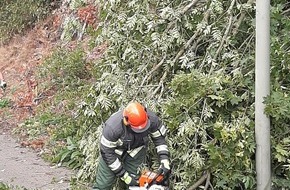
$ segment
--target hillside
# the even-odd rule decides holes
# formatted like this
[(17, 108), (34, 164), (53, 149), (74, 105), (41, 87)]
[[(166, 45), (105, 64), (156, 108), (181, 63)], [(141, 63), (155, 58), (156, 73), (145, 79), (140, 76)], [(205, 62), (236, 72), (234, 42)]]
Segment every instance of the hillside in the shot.
[(19, 35), (14, 37), (9, 44), (0, 47), (0, 72), (2, 73), (4, 80), (7, 84), (7, 90), (1, 90), (0, 94), (1, 100), (12, 100), (9, 107), (0, 110), (1, 118), (0, 122), (1, 126), (5, 126), (5, 130), (9, 130), (8, 131), (24, 119), (33, 115), (35, 110), (36, 103), (34, 98), (37, 98), (38, 92), (37, 90), (38, 82), (35, 77), (35, 70), (38, 65), (41, 64), (45, 57), (49, 55), (54, 47), (57, 43), (56, 36), (57, 26), (53, 25), (53, 21), (54, 17), (51, 17), (44, 21), (45, 22), (38, 23), (36, 27), (29, 31), (23, 36)]
[(6, 90), (0, 89), (0, 152), (1, 156), (0, 165), (0, 183), (11, 184), (17, 186), (25, 186), (26, 188), (53, 189), (67, 189), (69, 186), (69, 180), (72, 174), (71, 171), (53, 166), (43, 161), (40, 157), (43, 148), (45, 137), (32, 141), (29, 140), (24, 132), (17, 136), (11, 132), (22, 122), (26, 119), (31, 117), (35, 114), (39, 96), (38, 86), (39, 82), (35, 77), (36, 69), (51, 52), (58, 42), (57, 33), (59, 26), (57, 22), (56, 16), (52, 16), (39, 23), (32, 29), (27, 31), (25, 35), (17, 35), (7, 44), (0, 47), (0, 66), (1, 78), (6, 82), (7, 86)]

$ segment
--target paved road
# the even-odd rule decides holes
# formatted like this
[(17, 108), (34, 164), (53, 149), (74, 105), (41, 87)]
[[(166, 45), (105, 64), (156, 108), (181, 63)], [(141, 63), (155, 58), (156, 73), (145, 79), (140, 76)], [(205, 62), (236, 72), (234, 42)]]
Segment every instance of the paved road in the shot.
[(63, 168), (56, 168), (52, 167), (44, 161), (28, 148), (21, 148), (9, 135), (1, 134), (0, 132), (0, 181), (15, 186), (19, 186), (24, 187), (30, 190), (32, 189), (43, 190), (64, 190), (69, 189), (69, 183), (70, 177), (72, 173), (70, 171)]

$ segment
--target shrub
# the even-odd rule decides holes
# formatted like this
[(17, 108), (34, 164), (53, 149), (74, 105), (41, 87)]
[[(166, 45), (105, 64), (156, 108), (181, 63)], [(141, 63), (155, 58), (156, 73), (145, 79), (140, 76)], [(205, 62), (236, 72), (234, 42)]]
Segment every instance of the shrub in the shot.
[(59, 0), (47, 0), (49, 1), (41, 0), (28, 0), (24, 1), (20, 0), (15, 0), (11, 1), (7, 0), (1, 0), (0, 5), (0, 43), (6, 43), (11, 37), (16, 34), (21, 34), (27, 29), (33, 27), (36, 22), (42, 19), (54, 8), (59, 4)]

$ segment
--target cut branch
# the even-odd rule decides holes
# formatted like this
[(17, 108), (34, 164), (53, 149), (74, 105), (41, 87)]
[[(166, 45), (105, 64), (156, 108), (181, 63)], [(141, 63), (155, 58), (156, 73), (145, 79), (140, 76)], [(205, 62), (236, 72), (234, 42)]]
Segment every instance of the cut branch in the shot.
[(154, 96), (163, 85), (165, 79), (167, 75), (167, 71), (165, 71), (161, 79), (160, 80), (158, 87), (154, 90), (153, 95)]
[[(184, 53), (185, 51), (191, 44), (201, 32), (202, 30), (201, 28), (194, 33), (194, 34), (186, 43), (179, 51), (175, 57), (173, 61), (173, 64), (175, 64), (178, 60)], [(210, 11), (208, 10), (205, 14), (205, 16), (202, 22), (208, 22), (209, 15)]]
[[(139, 86), (143, 86), (145, 83), (145, 82), (150, 80), (152, 76), (153, 72), (154, 72), (161, 67), (165, 60), (166, 56), (166, 54), (159, 63), (146, 75), (142, 81), (141, 85)], [(199, 34), (199, 32), (196, 32), (194, 36), (192, 36), (190, 40), (186, 43), (185, 47), (182, 48), (178, 53), (174, 60), (173, 64), (179, 59), (184, 52), (185, 50)], [(199, 0), (193, 0), (193, 1), (184, 7), (181, 13), (181, 15), (185, 14), (187, 11), (197, 4)], [(176, 21), (171, 21), (168, 25), (166, 29), (166, 32), (172, 27), (175, 22)], [(167, 74), (165, 71), (165, 78)], [(207, 15), (207, 19), (209, 14), (205, 14)], [(162, 82), (162, 78), (161, 81), (159, 82)], [(158, 87), (157, 89), (159, 89)], [(156, 93), (156, 90), (155, 91)]]
[(190, 188), (186, 190), (194, 190), (200, 186), (202, 184), (203, 184), (208, 177), (209, 176), (209, 172), (207, 170), (206, 174), (205, 174), (194, 184), (190, 187), (188, 187)]
[[(233, 31), (233, 36), (235, 36), (237, 34), (239, 27), (244, 19), (246, 14), (244, 11), (243, 11), (240, 16), (238, 20), (235, 25), (235, 27)], [(254, 2), (254, 0), (248, 0), (247, 4), (251, 6)]]
[(211, 176), (209, 172), (207, 178), (206, 183), (204, 189), (205, 190), (207, 190), (210, 185), (210, 182)]
[(221, 42), (219, 47), (217, 51), (216, 52), (215, 57), (214, 55), (214, 59), (215, 61), (217, 57), (220, 53), (222, 49), (227, 37), (228, 37), (229, 32), (232, 26), (233, 19), (232, 10), (235, 3), (235, 0), (233, 0), (231, 3), (231, 4), (228, 10), (228, 14), (230, 15), (229, 23), (227, 27)]
[(182, 10), (182, 14), (184, 14), (191, 8), (197, 4), (199, 0), (193, 0), (191, 3), (184, 7), (183, 12)]
[(152, 78), (152, 73), (156, 71), (159, 67), (161, 67), (165, 60), (166, 56), (164, 56), (160, 62), (145, 76), (140, 86), (143, 86), (145, 82), (145, 81), (150, 80), (151, 76)]
[[(193, 0), (192, 2), (187, 5), (183, 8), (181, 14), (180, 12), (180, 16), (183, 15), (190, 9), (198, 3), (198, 1), (201, 1), (199, 0)], [(175, 20), (173, 21), (171, 21), (167, 27), (166, 29), (166, 33), (171, 27), (172, 29), (172, 27), (175, 22)]]

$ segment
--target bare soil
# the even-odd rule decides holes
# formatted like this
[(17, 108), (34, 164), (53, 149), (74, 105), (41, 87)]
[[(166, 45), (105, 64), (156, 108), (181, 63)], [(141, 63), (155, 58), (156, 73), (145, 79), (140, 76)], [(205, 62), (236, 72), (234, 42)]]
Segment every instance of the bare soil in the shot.
[(29, 31), (24, 35), (15, 36), (8, 44), (0, 46), (0, 80), (4, 80), (7, 84), (7, 90), (0, 89), (0, 102), (9, 101), (9, 106), (4, 106), (0, 107), (0, 183), (11, 184), (17, 186), (24, 187), (28, 189), (55, 189), (59, 190), (64, 189), (69, 189), (69, 181), (72, 174), (70, 170), (53, 166), (46, 162), (39, 156), (45, 144), (45, 140), (41, 139), (33, 142), (28, 142), (25, 136), (15, 136), (12, 132), (16, 127), (26, 119), (34, 116), (37, 104), (34, 101), (38, 94), (38, 82), (35, 77), (36, 68), (43, 62), (44, 58), (51, 54), (53, 49), (57, 45), (58, 17), (52, 16)]

